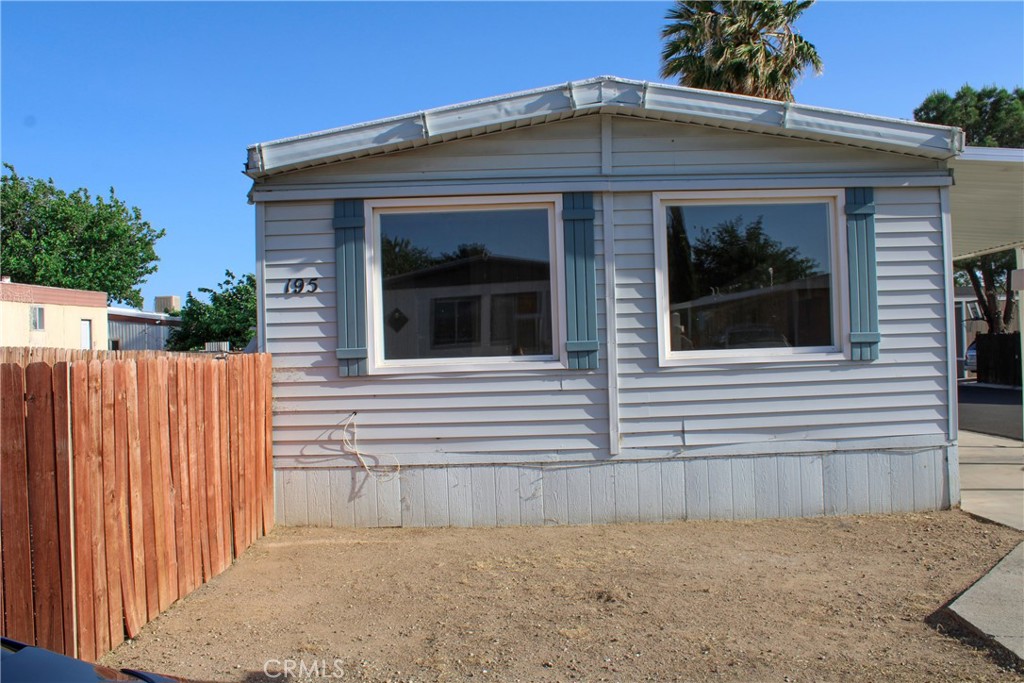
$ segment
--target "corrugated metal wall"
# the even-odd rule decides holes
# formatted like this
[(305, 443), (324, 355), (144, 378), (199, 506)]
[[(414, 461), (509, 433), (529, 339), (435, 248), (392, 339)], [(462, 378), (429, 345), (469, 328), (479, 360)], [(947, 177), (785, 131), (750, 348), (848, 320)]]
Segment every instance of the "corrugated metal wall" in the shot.
[(109, 319), (109, 337), (110, 341), (119, 340), (119, 350), (163, 350), (172, 327), (168, 325), (156, 325), (139, 322)]

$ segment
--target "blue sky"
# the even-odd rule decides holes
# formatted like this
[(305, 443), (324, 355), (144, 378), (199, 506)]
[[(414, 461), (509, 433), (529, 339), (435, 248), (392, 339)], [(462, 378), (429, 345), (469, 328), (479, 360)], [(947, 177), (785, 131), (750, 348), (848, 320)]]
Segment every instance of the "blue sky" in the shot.
[[(225, 267), (239, 273), (254, 271), (254, 209), (245, 202), (250, 183), (241, 172), (248, 144), (504, 93), (600, 75), (659, 81), (660, 30), (671, 2), (225, 3), (81, 3), (1, 2), (0, 11), (0, 156), (23, 176), (50, 177), (65, 190), (83, 187), (104, 195), (109, 187), (168, 235), (157, 243), (159, 269), (142, 288), (149, 309), (154, 295), (179, 294), (221, 281)], [(851, 2), (823, 1), (808, 10), (797, 27), (817, 47), (826, 67), (821, 77), (806, 76), (794, 92), (801, 103), (906, 119), (932, 89), (956, 90), (961, 84), (1024, 86), (1024, 2)]]

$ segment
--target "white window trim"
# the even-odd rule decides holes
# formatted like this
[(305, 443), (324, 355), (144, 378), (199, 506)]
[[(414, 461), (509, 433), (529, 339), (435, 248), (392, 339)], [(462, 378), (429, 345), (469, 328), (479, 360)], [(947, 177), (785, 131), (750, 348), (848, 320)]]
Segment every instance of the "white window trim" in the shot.
[[(652, 193), (655, 258), (655, 287), (657, 312), (659, 367), (672, 367), (729, 364), (819, 362), (837, 362), (851, 357), (848, 339), (849, 302), (845, 213), (845, 191), (840, 189), (706, 191)], [(823, 201), (829, 205), (832, 300), (832, 331), (834, 344), (826, 347), (794, 347), (774, 349), (724, 349), (675, 351), (671, 350), (670, 306), (668, 292), (666, 206), (685, 204), (707, 204), (727, 202), (732, 204), (799, 203), (807, 201)]]
[[(558, 194), (532, 194), (527, 195), (457, 196), (367, 200), (364, 204), (364, 214), (367, 227), (365, 256), (366, 290), (367, 294), (366, 319), (369, 374), (422, 374), (495, 371), (563, 370), (569, 366), (566, 349), (565, 309), (564, 248), (562, 215), (562, 196)], [(384, 317), (381, 313), (383, 297), (378, 253), (380, 240), (380, 215), (385, 213), (475, 210), (494, 208), (544, 208), (549, 210), (549, 246), (552, 293), (552, 354), (543, 356), (502, 356), (385, 360), (384, 355)]]

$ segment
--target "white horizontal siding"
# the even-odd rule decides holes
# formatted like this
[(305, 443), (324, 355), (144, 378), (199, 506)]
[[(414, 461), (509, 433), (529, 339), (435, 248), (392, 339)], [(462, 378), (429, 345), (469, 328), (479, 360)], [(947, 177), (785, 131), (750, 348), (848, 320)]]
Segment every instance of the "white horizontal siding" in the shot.
[(276, 470), (277, 520), (280, 524), (347, 527), (356, 526), (406, 526), (411, 527), (552, 525), (666, 521), (686, 519), (739, 519), (925, 511), (948, 507), (947, 452), (941, 447), (898, 453), (855, 451), (842, 453), (544, 465), (516, 464), (395, 468), (384, 462), (368, 471), (358, 466), (331, 469), (285, 468)]
[(593, 116), (506, 131), (494, 135), (451, 141), (444, 144), (279, 175), (265, 184), (276, 186), (336, 182), (413, 182), (465, 178), (558, 176), (563, 175), (596, 175), (601, 172), (600, 117)]
[[(648, 192), (616, 195), (616, 297), (621, 431), (624, 448), (681, 448), (767, 440), (822, 439), (845, 440), (887, 435), (925, 435), (946, 433), (945, 332), (939, 193), (932, 189), (881, 189), (876, 192), (876, 218), (881, 358), (875, 363), (782, 361), (760, 364), (695, 363), (688, 367), (658, 367), (657, 326), (653, 273), (652, 204)], [(627, 246), (623, 253), (618, 248), (619, 240)]]
[[(600, 371), (509, 371), (397, 375), (339, 378), (335, 354), (337, 332), (333, 216), (332, 201), (268, 203), (265, 213), (266, 343), (275, 360), (274, 387), (274, 452), (283, 457), (331, 457), (343, 454), (341, 425), (353, 412), (360, 450), (371, 454), (436, 453), (438, 462), (444, 462), (445, 452), (497, 453), (503, 457), (522, 452), (594, 452), (608, 449), (607, 376)], [(604, 297), (601, 210), (595, 220), (598, 300)], [(295, 277), (317, 278), (317, 293), (286, 294), (285, 283)], [(606, 322), (603, 306), (598, 312), (598, 337), (604, 339)], [(605, 345), (598, 353), (604, 365)]]
[(768, 173), (775, 174), (821, 172), (890, 172), (894, 170), (929, 170), (939, 168), (939, 162), (827, 144), (720, 130), (705, 127), (614, 117), (613, 124), (612, 165), (616, 174), (659, 175), (694, 175)]

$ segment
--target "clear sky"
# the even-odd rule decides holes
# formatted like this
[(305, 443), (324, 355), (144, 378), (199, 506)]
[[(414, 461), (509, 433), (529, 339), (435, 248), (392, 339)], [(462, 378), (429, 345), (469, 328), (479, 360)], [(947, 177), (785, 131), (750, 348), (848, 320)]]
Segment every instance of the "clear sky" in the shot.
[[(109, 187), (168, 235), (157, 243), (159, 269), (142, 288), (149, 309), (154, 295), (179, 294), (221, 281), (225, 267), (239, 274), (254, 271), (254, 209), (245, 202), (250, 183), (241, 172), (249, 144), (520, 90), (600, 75), (659, 81), (660, 30), (670, 2), (160, 3), (87, 3), (1, 2), (0, 7), (0, 156), (23, 176), (50, 177), (66, 191), (83, 186), (103, 195)], [(818, 2), (796, 26), (824, 58), (824, 75), (804, 78), (794, 92), (801, 103), (906, 119), (931, 90), (993, 84), (1009, 88), (1024, 85), (1024, 2)]]

